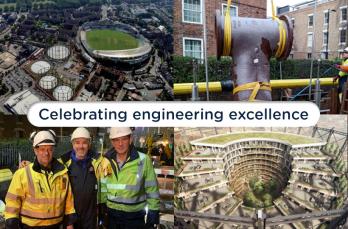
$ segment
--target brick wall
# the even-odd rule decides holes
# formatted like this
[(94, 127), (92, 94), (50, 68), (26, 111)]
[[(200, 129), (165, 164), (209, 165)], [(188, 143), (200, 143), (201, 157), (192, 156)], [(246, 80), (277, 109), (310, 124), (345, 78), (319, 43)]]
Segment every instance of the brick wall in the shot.
[[(183, 37), (199, 38), (203, 39), (203, 24), (182, 23), (182, 4), (183, 0), (174, 0), (174, 23), (173, 27), (174, 31), (174, 51), (175, 55), (183, 55)], [(222, 10), (222, 3), (227, 4), (227, 1), (217, 0), (212, 0), (210, 1), (206, 0), (207, 36), (207, 51), (209, 56), (216, 55), (215, 27), (215, 10), (217, 9)], [(234, 5), (238, 7), (238, 16), (243, 17), (266, 18), (266, 1), (254, 0), (239, 0), (237, 4), (232, 1)]]

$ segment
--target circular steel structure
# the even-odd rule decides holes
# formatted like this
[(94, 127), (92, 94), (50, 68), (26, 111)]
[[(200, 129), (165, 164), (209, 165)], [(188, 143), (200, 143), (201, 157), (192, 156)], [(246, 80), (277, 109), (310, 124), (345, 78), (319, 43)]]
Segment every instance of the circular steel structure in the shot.
[[(96, 59), (103, 60), (110, 60), (116, 62), (131, 64), (136, 64), (141, 63), (147, 59), (148, 59), (152, 50), (152, 47), (149, 41), (145, 38), (132, 26), (121, 23), (116, 23), (103, 24), (99, 22), (88, 22), (80, 27), (79, 36), (80, 41), (83, 47), (88, 54), (92, 57)], [(101, 30), (103, 29), (114, 30), (123, 32), (128, 34), (132, 36), (137, 39), (138, 43), (138, 48), (119, 50), (96, 50), (92, 48), (88, 43), (87, 38), (87, 32), (93, 30)]]
[(47, 76), (42, 77), (39, 82), (40, 87), (46, 90), (50, 90), (56, 87), (57, 85), (57, 78), (51, 75), (47, 75)]
[(54, 89), (53, 94), (54, 98), (58, 101), (68, 101), (72, 98), (73, 94), (73, 89), (68, 86), (59, 86)]
[(30, 69), (34, 74), (38, 74), (41, 75), (45, 74), (51, 69), (51, 65), (46, 61), (40, 60), (42, 61), (38, 61), (34, 62), (31, 66)]
[(47, 54), (51, 59), (56, 60), (63, 60), (68, 58), (70, 54), (70, 53), (69, 49), (65, 46), (61, 45), (56, 45), (51, 47), (47, 50)]

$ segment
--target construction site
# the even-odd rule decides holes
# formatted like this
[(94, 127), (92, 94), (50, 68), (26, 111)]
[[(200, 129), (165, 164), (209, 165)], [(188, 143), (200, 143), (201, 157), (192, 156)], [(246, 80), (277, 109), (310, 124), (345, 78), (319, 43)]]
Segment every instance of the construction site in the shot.
[[(175, 187), (175, 207), (176, 225), (180, 228), (300, 228), (345, 228), (348, 214), (348, 206), (347, 197), (348, 193), (347, 146), (347, 116), (322, 116), (316, 126), (305, 128), (183, 128), (175, 129), (175, 172), (176, 176)], [(332, 125), (331, 119), (335, 119), (335, 126)], [(338, 122), (337, 117), (343, 119)]]
[[(173, 186), (174, 188), (173, 145), (173, 128), (144, 128), (138, 127), (133, 130), (133, 143), (138, 151), (148, 154), (152, 159), (159, 186), (160, 198), (160, 222), (161, 228), (169, 229), (174, 228), (174, 208), (173, 199), (174, 193)], [(18, 169), (18, 166), (21, 161), (33, 161), (34, 155), (31, 143), (27, 139), (31, 132), (37, 129), (29, 124), (24, 116), (19, 120), (12, 116), (0, 115), (0, 122), (7, 122), (4, 127), (6, 134), (2, 132), (0, 134), (3, 139), (0, 143), (0, 228), (5, 228), (3, 213), (5, 209), (4, 200), (14, 172)], [(108, 151), (112, 147), (108, 137), (108, 128), (88, 128), (92, 136), (92, 149), (97, 152), (103, 154)], [(54, 157), (58, 158), (63, 154), (71, 150), (71, 146), (70, 135), (74, 128), (52, 128), (56, 133), (58, 137), (58, 144), (55, 149)], [(16, 138), (13, 131), (17, 129), (22, 129), (22, 137)], [(12, 137), (7, 136), (12, 133)]]

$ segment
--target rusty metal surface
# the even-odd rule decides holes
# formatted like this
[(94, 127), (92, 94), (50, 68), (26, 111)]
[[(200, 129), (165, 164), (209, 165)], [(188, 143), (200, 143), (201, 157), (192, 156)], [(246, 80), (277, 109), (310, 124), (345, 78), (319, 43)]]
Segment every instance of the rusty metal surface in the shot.
[[(235, 87), (252, 82), (270, 82), (270, 66), (269, 62), (270, 58), (276, 54), (278, 47), (278, 42), (280, 38), (278, 21), (271, 19), (248, 18), (240, 17), (231, 17), (232, 25), (232, 51), (231, 55), (233, 59), (233, 70), (231, 78), (233, 80)], [(217, 43), (217, 58), (221, 57), (224, 44), (224, 23), (225, 17), (221, 14), (219, 10), (216, 10), (215, 21), (215, 32)], [(285, 16), (279, 19), (286, 31), (286, 41), (284, 50), (277, 60), (285, 60), (289, 55), (292, 47), (293, 35), (291, 20)], [(252, 90), (247, 90), (234, 94), (234, 100), (248, 100)], [(256, 97), (257, 100), (272, 100), (271, 95), (271, 91), (259, 90), (259, 91)]]

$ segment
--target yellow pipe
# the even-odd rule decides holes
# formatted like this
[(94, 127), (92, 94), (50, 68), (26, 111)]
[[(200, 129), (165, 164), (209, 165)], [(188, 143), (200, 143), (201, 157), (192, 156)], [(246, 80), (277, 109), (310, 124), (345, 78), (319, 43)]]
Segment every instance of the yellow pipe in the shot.
[[(287, 79), (283, 80), (271, 80), (270, 82), (271, 86), (273, 89), (282, 88), (289, 88), (304, 87), (309, 85), (310, 79)], [(193, 83), (180, 83), (178, 84), (174, 84), (174, 94), (177, 95), (190, 94), (192, 90)], [(210, 82), (209, 85), (209, 92), (222, 92), (222, 89), (221, 82)], [(332, 78), (320, 78), (320, 85), (323, 86), (331, 86), (336, 85), (338, 84), (337, 80), (334, 84)], [(199, 90), (200, 93), (206, 91), (206, 83), (204, 82), (200, 82), (202, 83), (197, 83)], [(316, 79), (312, 79), (312, 85), (316, 85), (315, 84)]]

